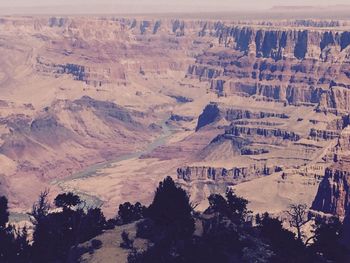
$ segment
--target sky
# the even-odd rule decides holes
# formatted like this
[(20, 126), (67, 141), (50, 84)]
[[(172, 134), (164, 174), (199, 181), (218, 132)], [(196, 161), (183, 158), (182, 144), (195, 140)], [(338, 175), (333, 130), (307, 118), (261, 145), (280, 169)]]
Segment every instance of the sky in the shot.
[(113, 10), (120, 10), (120, 12), (129, 12), (133, 13), (138, 12), (162, 12), (166, 11), (170, 12), (183, 11), (187, 11), (191, 12), (196, 11), (230, 11), (260, 9), (267, 9), (277, 5), (313, 5), (320, 6), (350, 4), (350, 0), (0, 0), (0, 9), (17, 10), (48, 10), (56, 8), (58, 6), (61, 8), (69, 6), (79, 10), (90, 10), (102, 11), (105, 9), (113, 8)]

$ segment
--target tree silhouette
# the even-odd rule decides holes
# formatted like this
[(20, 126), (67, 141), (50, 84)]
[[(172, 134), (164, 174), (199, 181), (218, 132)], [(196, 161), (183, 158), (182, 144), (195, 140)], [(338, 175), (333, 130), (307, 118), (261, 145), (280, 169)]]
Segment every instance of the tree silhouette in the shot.
[(60, 194), (55, 198), (54, 202), (56, 207), (62, 208), (65, 209), (70, 209), (75, 206), (79, 205), (81, 202), (80, 197), (71, 192), (69, 192), (67, 193)]
[(232, 190), (226, 191), (226, 199), (218, 194), (214, 194), (210, 195), (208, 199), (209, 203), (209, 206), (203, 214), (215, 214), (219, 221), (225, 219), (238, 226), (242, 224), (246, 221), (247, 217), (251, 212), (247, 208), (248, 201), (245, 199), (238, 196), (234, 194)]
[(80, 222), (80, 226), (76, 226), (78, 233), (77, 232), (78, 238), (76, 239), (80, 242), (84, 242), (98, 235), (106, 228), (106, 223), (107, 225), (106, 219), (102, 212), (100, 208), (89, 208), (85, 215), (83, 212), (81, 213), (82, 217)]
[(286, 211), (289, 217), (289, 222), (291, 227), (295, 228), (297, 232), (297, 236), (298, 240), (302, 241), (304, 236), (303, 228), (309, 221), (310, 223), (311, 218), (308, 218), (308, 208), (306, 204), (291, 204), (288, 211)]
[(29, 215), (34, 226), (35, 226), (40, 223), (40, 221), (44, 219), (48, 214), (50, 209), (50, 205), (48, 200), (48, 196), (49, 192), (50, 191), (46, 190), (42, 192), (41, 192), (39, 196), (38, 202), (34, 203), (32, 207), (32, 211), (29, 213), (27, 214)]
[[(128, 263), (178, 263), (205, 263), (209, 262), (232, 263), (240, 262), (273, 263), (307, 263), (325, 262), (344, 263), (349, 261), (349, 249), (342, 243), (345, 238), (344, 227), (338, 218), (316, 219), (314, 233), (311, 238), (313, 242), (310, 246), (302, 242), (302, 228), (308, 220), (305, 205), (293, 205), (289, 212), (291, 225), (298, 230), (298, 236), (288, 230), (284, 229), (281, 220), (273, 218), (267, 213), (256, 216), (256, 227), (249, 219), (250, 212), (247, 208), (248, 201), (239, 197), (232, 191), (228, 191), (225, 197), (215, 193), (209, 197), (209, 206), (204, 213), (194, 213), (187, 194), (169, 176), (164, 181), (160, 182), (151, 205), (146, 210), (139, 202), (133, 205), (127, 202), (119, 207), (118, 215), (122, 223), (131, 222), (146, 217), (137, 224), (137, 237), (143, 237), (149, 239), (151, 245), (144, 251), (138, 251), (133, 245), (133, 241), (126, 232), (121, 233), (123, 241), (119, 246), (132, 250), (128, 258)], [(55, 199), (55, 204), (58, 209), (52, 210), (48, 197), (48, 191), (44, 191), (32, 208), (30, 215), (34, 228), (32, 246), (28, 241), (28, 235), (26, 227), (19, 229), (9, 223), (8, 200), (4, 197), (0, 197), (0, 263), (6, 263), (77, 262), (79, 251), (78, 244), (96, 237), (106, 228), (107, 222), (100, 208), (88, 208), (78, 205), (83, 202), (80, 197), (72, 193), (59, 194)], [(95, 241), (95, 247), (100, 247), (103, 243)], [(195, 220), (200, 231), (195, 232)]]
[(337, 217), (333, 217), (326, 220), (318, 218), (315, 223), (315, 227), (313, 239), (313, 244), (311, 244), (311, 249), (313, 249), (318, 255), (322, 255), (325, 259), (334, 262), (346, 262), (346, 256), (347, 252), (345, 247), (342, 243), (341, 240), (343, 232), (343, 227), (341, 223)]
[(29, 258), (29, 248), (27, 231), (25, 227), (23, 229), (19, 229), (9, 223), (8, 201), (6, 197), (2, 196), (0, 198), (0, 262), (9, 263), (15, 262), (18, 263), (22, 263), (28, 262)]
[(132, 239), (130, 239), (129, 234), (127, 232), (123, 231), (121, 235), (123, 241), (122, 242), (121, 244), (120, 242), (120, 247), (128, 249), (132, 249), (133, 248), (133, 244), (134, 240)]
[(311, 256), (307, 252), (305, 247), (301, 240), (295, 239), (295, 234), (283, 228), (282, 221), (276, 218), (272, 218), (267, 212), (261, 218), (260, 224), (258, 226), (259, 231), (260, 229), (261, 237), (269, 243), (274, 254), (270, 262), (278, 263), (280, 262), (297, 263), (295, 262), (301, 263), (306, 262), (304, 263), (312, 262)]
[(248, 232), (250, 226), (245, 224), (247, 221), (247, 216), (250, 213), (247, 208), (248, 201), (235, 195), (233, 190), (226, 191), (226, 198), (218, 194), (213, 194), (208, 197), (209, 206), (202, 215), (203, 233), (194, 246), (195, 257), (192, 252), (187, 253), (192, 260), (188, 262), (214, 262), (216, 261), (225, 263), (232, 262), (267, 262), (271, 254), (266, 244), (253, 234)]
[(192, 235), (195, 229), (194, 220), (192, 216), (192, 207), (189, 201), (189, 198), (186, 192), (175, 184), (171, 177), (166, 177), (159, 185), (157, 189), (152, 204), (145, 210), (145, 220), (137, 224), (137, 236), (149, 239), (155, 244), (152, 247), (141, 253), (134, 251), (129, 255), (128, 262), (138, 262), (142, 263), (155, 262), (177, 262), (180, 256), (184, 254), (184, 249), (187, 243), (191, 244)]
[(192, 217), (192, 208), (189, 201), (189, 198), (186, 192), (175, 184), (171, 177), (166, 177), (163, 182), (160, 182), (155, 194), (152, 204), (149, 207), (146, 212), (147, 217), (154, 221), (156, 226), (164, 232), (163, 234), (167, 235), (173, 239), (179, 239), (188, 237), (192, 235), (194, 231), (194, 220)]
[(128, 224), (135, 221), (139, 220), (142, 218), (143, 218), (146, 208), (147, 207), (143, 206), (138, 202), (137, 203), (133, 205), (129, 202), (125, 202), (127, 203), (122, 204), (119, 206), (118, 215), (118, 219), (120, 220), (120, 224)]
[(1, 196), (0, 199), (0, 228), (3, 229), (5, 228), (7, 223), (9, 219), (8, 205), (8, 201), (6, 197), (5, 196)]
[(29, 213), (32, 222), (34, 227), (33, 240), (32, 251), (33, 249), (33, 262), (49, 262), (53, 260), (58, 257), (59, 251), (59, 243), (62, 238), (62, 234), (56, 232), (59, 232), (59, 222), (54, 221), (50, 214), (50, 204), (48, 200), (48, 190), (46, 190), (40, 194), (37, 202), (33, 204), (31, 213)]
[(84, 208), (76, 207), (82, 202), (78, 196), (72, 193), (65, 193), (58, 195), (55, 199), (55, 206), (63, 209), (59, 211), (50, 211), (50, 205), (47, 199), (48, 193), (46, 190), (39, 197), (38, 202), (34, 204), (30, 214), (34, 225), (33, 242), (33, 262), (73, 262), (74, 255), (71, 248), (76, 248), (80, 242), (84, 242), (94, 237), (102, 232), (106, 224), (105, 218), (99, 208), (90, 208), (85, 211)]
[(208, 197), (209, 205), (209, 206), (206, 212), (207, 213), (218, 213), (223, 216), (224, 215), (226, 215), (227, 217), (228, 211), (228, 207), (227, 202), (224, 197), (218, 194), (213, 194)]
[(234, 194), (233, 190), (229, 190), (226, 194), (228, 209), (228, 217), (234, 222), (240, 224), (244, 223), (247, 218), (247, 216), (251, 213), (247, 208), (248, 200), (241, 198)]

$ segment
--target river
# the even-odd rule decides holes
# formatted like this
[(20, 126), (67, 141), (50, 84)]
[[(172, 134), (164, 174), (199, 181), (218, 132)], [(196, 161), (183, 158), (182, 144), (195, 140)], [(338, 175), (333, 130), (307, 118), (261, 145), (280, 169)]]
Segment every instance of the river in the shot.
[[(53, 180), (50, 185), (55, 185), (59, 187), (63, 192), (72, 191), (76, 194), (80, 196), (85, 202), (88, 207), (100, 207), (104, 204), (102, 200), (96, 196), (91, 195), (81, 191), (78, 189), (66, 189), (65, 184), (70, 181), (78, 179), (82, 179), (90, 177), (96, 177), (100, 175), (99, 171), (105, 168), (118, 164), (119, 162), (131, 159), (139, 158), (144, 155), (151, 153), (156, 148), (166, 144), (168, 140), (172, 135), (176, 131), (166, 123), (168, 122), (169, 116), (162, 120), (160, 124), (162, 128), (162, 133), (154, 140), (146, 146), (146, 148), (140, 151), (124, 155), (112, 160), (97, 164), (89, 166), (83, 170), (61, 180)], [(25, 213), (11, 213), (10, 217), (12, 222), (29, 221), (29, 216)]]
[[(160, 124), (162, 128), (162, 133), (154, 140), (146, 146), (146, 148), (140, 151), (120, 156), (115, 159), (89, 166), (83, 170), (61, 180), (55, 180), (51, 182), (52, 185), (56, 185), (60, 187), (63, 192), (72, 191), (72, 189), (66, 189), (64, 184), (70, 181), (78, 179), (82, 179), (90, 177), (96, 177), (102, 174), (98, 172), (106, 168), (113, 166), (123, 161), (131, 159), (135, 159), (139, 158), (144, 155), (151, 153), (156, 148), (166, 144), (169, 138), (176, 131), (169, 126), (167, 122), (170, 116), (167, 116)], [(103, 201), (97, 197), (83, 192), (79, 191), (79, 189), (74, 189), (73, 192), (79, 195), (86, 203), (89, 206), (99, 207), (103, 205)]]

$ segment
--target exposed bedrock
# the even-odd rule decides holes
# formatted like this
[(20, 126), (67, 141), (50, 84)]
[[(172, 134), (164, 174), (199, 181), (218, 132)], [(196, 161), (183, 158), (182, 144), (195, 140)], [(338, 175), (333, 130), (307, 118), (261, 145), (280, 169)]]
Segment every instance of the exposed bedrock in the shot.
[(120, 66), (108, 67), (104, 65), (98, 66), (88, 66), (81, 64), (74, 64), (70, 63), (62, 64), (56, 64), (52, 62), (44, 60), (43, 58), (37, 57), (36, 70), (44, 74), (50, 74), (61, 75), (66, 74), (71, 76), (75, 80), (84, 82), (87, 84), (92, 85), (96, 87), (104, 85), (112, 82), (125, 85), (127, 83), (127, 79), (125, 70)]
[[(238, 159), (244, 156), (256, 156), (260, 155), (257, 159), (265, 160), (269, 158), (268, 155), (274, 156), (270, 159), (280, 160), (280, 162), (276, 162), (276, 164), (290, 165), (291, 159), (297, 160), (296, 163), (303, 163), (311, 158), (311, 155), (315, 155), (315, 149), (311, 146), (297, 146), (296, 142), (300, 140), (301, 136), (295, 132), (272, 127), (260, 127), (244, 126), (233, 124), (226, 128), (224, 133), (217, 136), (203, 149), (199, 155), (200, 159), (209, 161)], [(283, 156), (281, 156), (282, 152), (281, 149), (285, 149), (285, 161)]]
[(245, 147), (247, 148), (242, 148), (241, 151), (241, 155), (258, 155), (270, 152), (266, 149), (262, 148), (253, 148)]
[(235, 125), (230, 125), (232, 126), (225, 130), (224, 138), (238, 137), (243, 135), (252, 137), (255, 136), (260, 136), (268, 138), (275, 138), (285, 140), (293, 141), (297, 141), (301, 138), (300, 135), (299, 135), (294, 132), (281, 129), (277, 128), (264, 128), (243, 126)]
[(342, 217), (346, 215), (349, 211), (350, 205), (350, 194), (349, 190), (350, 184), (350, 176), (349, 172), (342, 167), (334, 166), (326, 169), (325, 176), (321, 182), (316, 196), (314, 201), (312, 205), (312, 209), (318, 211), (325, 213), (330, 214), (336, 215)]
[[(251, 110), (238, 108), (229, 107), (222, 104), (211, 102), (206, 106), (201, 114), (198, 119), (196, 130), (197, 131), (202, 128), (206, 126), (216, 122), (222, 119), (224, 119), (229, 122), (231, 122), (242, 119), (259, 119), (275, 117), (276, 118), (287, 119), (290, 117), (284, 113), (271, 112), (255, 110)], [(269, 122), (266, 125), (273, 124)]]
[[(13, 27), (21, 26), (31, 32), (35, 38), (41, 41), (42, 47), (36, 55), (34, 65), (35, 70), (46, 75), (53, 75), (58, 76), (63, 74), (70, 75), (74, 79), (97, 87), (106, 84), (115, 84), (126, 85), (130, 83), (136, 73), (146, 77), (148, 73), (155, 74), (166, 74), (170, 71), (179, 71), (184, 72), (197, 54), (208, 48), (215, 35), (217, 23), (213, 22), (197, 20), (164, 19), (130, 18), (73, 18), (69, 17), (63, 18), (57, 17), (16, 20), (4, 19), (2, 24), (7, 30)], [(42, 34), (47, 31), (51, 34)]]
[[(349, 111), (350, 65), (350, 32), (339, 31), (335, 26), (332, 30), (318, 29), (284, 29), (278, 25), (271, 27), (262, 24), (258, 26), (228, 25), (224, 22), (172, 19), (141, 19), (123, 18), (97, 19), (87, 20), (75, 18), (50, 17), (52, 18), (38, 18), (34, 21), (4, 19), (1, 24), (10, 28), (14, 26), (34, 27), (35, 35), (46, 43), (46, 54), (40, 54), (34, 66), (37, 71), (47, 74), (67, 74), (78, 80), (96, 86), (113, 83), (127, 85), (130, 81), (130, 76), (136, 72), (147, 76), (147, 72), (162, 74), (168, 71), (182, 71), (188, 69), (187, 76), (211, 82), (211, 88), (221, 95), (239, 94), (246, 96), (260, 96), (292, 104), (302, 103), (320, 105), (320, 109), (336, 109), (340, 111)], [(52, 35), (43, 37), (40, 32), (45, 29), (51, 31)], [(291, 27), (299, 23), (311, 24), (306, 21), (290, 22)], [(57, 53), (65, 55), (57, 61)], [(66, 35), (67, 41), (60, 38), (62, 33)], [(152, 60), (144, 59), (145, 52)], [(85, 58), (84, 52), (90, 55)], [(197, 61), (193, 64), (193, 56)]]
[(203, 127), (208, 125), (209, 124), (213, 123), (221, 118), (221, 113), (217, 103), (209, 103), (204, 109), (201, 115), (199, 116), (197, 125), (196, 130), (197, 131)]
[[(91, 98), (92, 97), (84, 96), (83, 97), (79, 99), (74, 101), (69, 107), (71, 110), (81, 110), (85, 107), (91, 108), (95, 110), (96, 115), (98, 115), (101, 119), (105, 119), (108, 118), (121, 121), (125, 123), (130, 124), (136, 125), (137, 124), (132, 117), (130, 112), (124, 108), (119, 106), (116, 104), (112, 102), (96, 100)], [(142, 114), (144, 113), (138, 113), (138, 115)]]
[(226, 96), (237, 94), (245, 96), (261, 96), (291, 104), (310, 104), (319, 105), (326, 109), (336, 109), (340, 111), (349, 111), (350, 65), (350, 32), (317, 30), (259, 29), (252, 27), (229, 27), (225, 26), (217, 29), (218, 45), (205, 51), (202, 55), (197, 56), (196, 61), (193, 65), (189, 66), (187, 76), (211, 82), (211, 89), (216, 91), (219, 95)]
[(220, 27), (217, 27), (216, 34), (220, 42), (227, 47), (231, 47), (238, 50), (248, 53), (253, 53), (258, 57), (271, 58), (278, 60), (285, 58), (295, 58), (299, 59), (308, 58), (323, 58), (322, 53), (324, 51), (328, 48), (334, 48), (342, 51), (350, 45), (350, 33), (336, 30), (332, 31), (289, 29), (272, 29), (266, 28), (262, 29), (250, 27), (233, 26), (224, 26)]
[[(328, 92), (324, 94), (324, 98), (321, 98), (320, 105), (320, 107), (329, 108), (333, 108), (339, 110), (339, 111), (348, 112), (350, 111), (350, 102), (349, 104), (350, 98), (350, 91), (349, 87), (334, 86), (333, 85)], [(340, 85), (342, 84), (338, 84), (336, 85)]]
[(195, 166), (191, 167), (186, 167), (178, 168), (177, 171), (178, 179), (182, 179), (188, 182), (200, 180), (210, 180), (220, 182), (232, 183), (232, 184), (255, 178), (256, 177), (268, 175), (281, 170), (281, 168), (276, 166), (269, 166), (256, 164), (242, 167), (234, 167), (230, 169), (209, 167), (199, 167)]
[(189, 122), (193, 121), (193, 117), (189, 116), (184, 116), (175, 114), (171, 114), (170, 118), (169, 119), (170, 121), (181, 122), (181, 121), (185, 122)]
[(324, 177), (320, 184), (318, 191), (311, 208), (316, 211), (343, 217), (350, 213), (350, 160), (349, 156), (350, 144), (350, 128), (346, 127), (342, 132), (335, 147), (329, 156), (330, 166), (326, 169)]
[(340, 132), (341, 131), (327, 130), (319, 130), (312, 128), (309, 135), (310, 139), (318, 141), (319, 140), (327, 140), (325, 141), (332, 140), (338, 138), (339, 138)]

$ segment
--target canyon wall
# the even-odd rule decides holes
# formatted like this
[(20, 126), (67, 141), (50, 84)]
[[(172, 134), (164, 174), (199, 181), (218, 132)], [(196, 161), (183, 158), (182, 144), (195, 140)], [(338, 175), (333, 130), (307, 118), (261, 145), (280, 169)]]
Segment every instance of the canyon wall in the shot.
[(350, 198), (349, 186), (350, 188), (350, 174), (344, 166), (338, 166), (334, 165), (331, 167), (326, 169), (325, 176), (321, 182), (316, 196), (311, 208), (314, 210), (322, 212), (328, 214), (336, 215), (342, 217), (349, 213), (350, 203), (349, 196)]
[(224, 182), (225, 183), (236, 184), (243, 181), (250, 180), (262, 176), (266, 176), (278, 171), (282, 171), (280, 167), (263, 165), (261, 164), (257, 164), (255, 165), (251, 165), (239, 167), (234, 167), (230, 169), (223, 168), (217, 167), (183, 167), (177, 169), (177, 173), (178, 179), (181, 179), (187, 182), (202, 180), (209, 180), (214, 181), (220, 183)]
[(81, 17), (21, 17), (17, 18), (7, 17), (1, 19), (0, 29), (14, 35), (19, 32), (29, 39), (35, 41), (36, 48), (32, 50), (31, 59), (32, 67), (35, 72), (51, 77), (69, 76), (78, 81), (97, 87), (107, 84), (120, 85), (127, 85), (132, 83), (134, 75), (144, 76), (148, 74), (162, 75), (172, 71), (181, 72), (186, 72), (188, 65), (193, 62), (193, 57), (201, 53), (205, 49), (209, 47), (216, 29), (216, 22), (192, 20), (144, 18), (96, 17), (87, 18)]
[(350, 175), (349, 171), (350, 167), (350, 161), (349, 157), (350, 149), (350, 128), (348, 127), (343, 130), (337, 143), (333, 150), (328, 156), (328, 160), (330, 163), (329, 167), (326, 169), (324, 177), (319, 186), (318, 192), (312, 205), (311, 209), (315, 211), (338, 216), (343, 218), (350, 213)]
[(197, 78), (203, 81), (210, 81), (212, 89), (222, 96), (228, 96), (235, 94), (246, 96), (260, 96), (291, 104), (319, 105), (319, 110), (331, 110), (337, 112), (345, 112), (349, 110), (350, 66), (350, 32), (339, 30), (335, 28), (331, 30), (315, 29), (286, 29), (282, 28), (273, 29), (262, 26), (230, 26), (222, 25), (217, 27), (215, 34), (218, 43), (196, 58), (196, 63), (188, 67), (188, 77)]
[(288, 119), (289, 117), (284, 113), (280, 113), (273, 111), (263, 111), (239, 108), (230, 107), (226, 105), (212, 102), (205, 106), (203, 112), (199, 116), (196, 128), (196, 131), (206, 126), (214, 123), (220, 121), (218, 120), (224, 119), (229, 122), (231, 122), (242, 119), (254, 119), (275, 118)]

